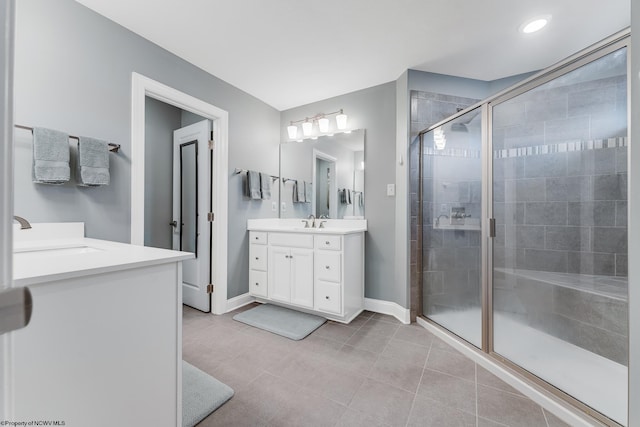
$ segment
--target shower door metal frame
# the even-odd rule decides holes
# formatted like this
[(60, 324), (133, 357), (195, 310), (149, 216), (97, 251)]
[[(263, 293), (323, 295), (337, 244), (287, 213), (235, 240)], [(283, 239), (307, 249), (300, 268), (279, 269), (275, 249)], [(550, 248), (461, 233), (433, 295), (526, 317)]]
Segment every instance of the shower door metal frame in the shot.
[[(493, 158), (492, 129), (493, 107), (500, 104), (620, 49), (627, 48), (627, 87), (629, 88), (631, 75), (630, 52), (630, 29), (625, 29), (557, 63), (535, 75), (486, 99), (468, 107), (420, 132), (418, 196), (418, 257), (417, 261), (418, 275), (418, 295), (420, 302), (417, 315), (423, 320), (439, 329), (455, 336), (456, 340), (474, 351), (482, 353), (509, 370), (517, 376), (533, 385), (536, 390), (577, 409), (590, 418), (604, 425), (622, 427), (620, 424), (494, 351), (493, 316), (493, 256), (494, 236), (489, 235), (493, 230)], [(423, 146), (425, 134), (477, 108), (481, 108), (483, 130), (481, 155), (482, 167), (482, 207), (481, 230), (482, 308), (482, 348), (479, 349), (458, 335), (426, 317), (423, 312), (423, 261), (422, 256), (423, 246)], [(629, 134), (630, 114), (630, 96), (627, 100), (627, 138)]]

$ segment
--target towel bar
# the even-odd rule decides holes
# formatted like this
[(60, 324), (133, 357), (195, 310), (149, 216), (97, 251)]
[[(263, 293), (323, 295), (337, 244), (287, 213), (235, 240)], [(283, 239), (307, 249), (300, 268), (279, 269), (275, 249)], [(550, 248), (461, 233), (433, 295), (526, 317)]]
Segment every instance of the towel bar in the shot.
[[(239, 174), (248, 172), (249, 171), (245, 169), (235, 168), (234, 171), (234, 175), (238, 175)], [(278, 176), (270, 175), (272, 180), (274, 181), (280, 178)]]
[[(111, 152), (117, 153), (119, 150), (121, 146), (120, 144), (110, 143), (108, 143), (109, 148), (107, 149)], [(15, 124), (14, 126), (17, 128), (27, 130), (33, 132), (33, 128), (27, 126)], [(69, 135), (69, 138), (79, 140), (78, 136)]]

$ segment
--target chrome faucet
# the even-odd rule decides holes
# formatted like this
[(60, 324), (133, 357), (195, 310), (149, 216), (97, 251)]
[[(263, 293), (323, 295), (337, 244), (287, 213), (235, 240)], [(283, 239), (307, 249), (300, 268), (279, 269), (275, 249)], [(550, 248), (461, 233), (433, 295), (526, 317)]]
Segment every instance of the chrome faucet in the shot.
[(20, 224), (20, 229), (24, 230), (25, 229), (31, 229), (32, 227), (30, 223), (25, 219), (19, 216), (13, 216), (14, 220), (18, 221)]
[(449, 219), (449, 216), (445, 214), (442, 214), (438, 216), (435, 222), (435, 225), (436, 227), (440, 225), (440, 220), (443, 216), (444, 217), (448, 219)]
[(320, 220), (318, 228), (325, 228), (324, 224), (328, 221), (324, 220)]
[(312, 214), (310, 214), (308, 218), (308, 220), (311, 220), (311, 228), (314, 228), (315, 226), (315, 219), (316, 219), (314, 215)]

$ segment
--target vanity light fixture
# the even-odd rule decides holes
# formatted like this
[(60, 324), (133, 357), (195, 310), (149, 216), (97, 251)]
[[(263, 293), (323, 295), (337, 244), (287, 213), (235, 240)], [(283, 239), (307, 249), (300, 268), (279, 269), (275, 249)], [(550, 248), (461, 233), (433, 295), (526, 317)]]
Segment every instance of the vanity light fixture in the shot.
[(548, 24), (551, 19), (551, 15), (546, 15), (542, 16), (538, 16), (523, 23), (519, 28), (522, 33), (528, 34), (536, 32), (542, 29)]
[(287, 127), (288, 135), (291, 140), (295, 140), (297, 136), (297, 126), (296, 126), (292, 124)]
[(325, 118), (327, 117), (323, 117), (319, 119), (318, 120), (319, 131), (322, 133), (327, 133), (329, 130), (329, 119)]
[[(326, 116), (336, 115), (336, 125), (335, 129), (346, 133), (350, 132), (347, 127), (348, 116), (340, 108), (340, 110), (328, 113), (319, 113), (312, 117), (306, 117), (300, 120), (290, 121), (290, 125), (287, 128), (288, 135), (290, 140), (299, 140), (297, 123), (302, 123), (302, 130), (303, 138), (316, 137), (321, 134), (329, 135), (333, 135), (335, 131), (330, 130), (330, 121)], [(317, 123), (317, 133), (314, 133), (314, 123)]]
[(302, 128), (304, 137), (305, 136), (309, 136), (312, 134), (313, 128), (313, 123), (308, 121), (308, 118), (306, 121), (302, 123)]
[(346, 129), (347, 125), (347, 115), (342, 112), (344, 111), (340, 110), (340, 115), (339, 113), (336, 117), (336, 124), (338, 129), (342, 130)]

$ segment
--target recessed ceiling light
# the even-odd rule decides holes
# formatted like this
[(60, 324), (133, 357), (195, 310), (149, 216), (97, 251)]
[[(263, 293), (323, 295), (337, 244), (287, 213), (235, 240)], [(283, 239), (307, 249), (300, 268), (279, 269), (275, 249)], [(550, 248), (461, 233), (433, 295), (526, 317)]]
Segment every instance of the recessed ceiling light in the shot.
[(529, 20), (524, 23), (520, 26), (520, 31), (526, 34), (536, 32), (540, 30), (546, 26), (549, 22), (551, 18), (550, 14), (549, 15), (541, 16)]

